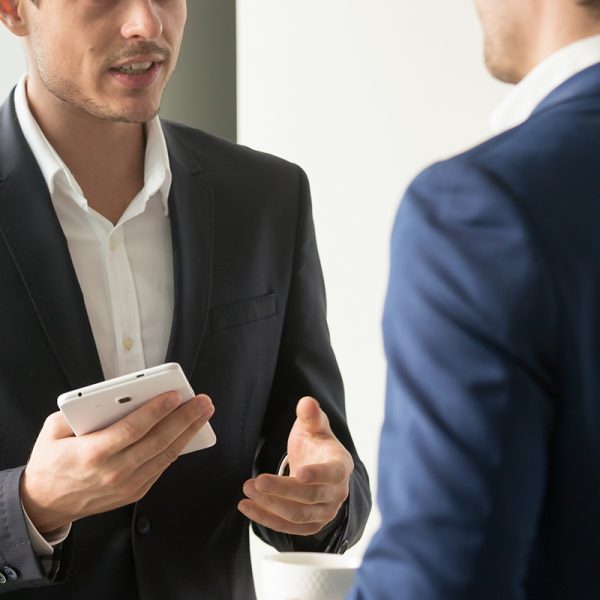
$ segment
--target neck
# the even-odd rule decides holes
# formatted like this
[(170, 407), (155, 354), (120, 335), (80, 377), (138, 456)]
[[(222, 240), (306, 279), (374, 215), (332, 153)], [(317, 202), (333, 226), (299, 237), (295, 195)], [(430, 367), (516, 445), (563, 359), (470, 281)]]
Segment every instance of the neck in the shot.
[(27, 95), (30, 108), (34, 117), (50, 143), (70, 170), (81, 188), (90, 206), (114, 223), (118, 221), (130, 202), (143, 187), (145, 154), (145, 126), (140, 123), (120, 123), (97, 118), (55, 97), (36, 78), (28, 77), (27, 86)]
[(544, 4), (544, 8), (537, 13), (537, 35), (533, 36), (529, 54), (524, 71), (529, 72), (539, 63), (562, 48), (580, 40), (600, 34), (600, 20), (593, 17), (588, 9), (553, 0)]

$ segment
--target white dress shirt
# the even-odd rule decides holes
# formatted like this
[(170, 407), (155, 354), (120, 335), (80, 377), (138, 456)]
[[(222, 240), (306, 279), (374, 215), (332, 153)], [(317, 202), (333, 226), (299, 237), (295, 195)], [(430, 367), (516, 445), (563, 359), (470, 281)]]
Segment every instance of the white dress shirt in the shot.
[(494, 134), (499, 134), (519, 125), (528, 119), (541, 101), (557, 87), (579, 72), (595, 64), (600, 63), (600, 35), (579, 40), (560, 49), (539, 63), (511, 92), (508, 96), (493, 113), (491, 119), (491, 129)]
[[(82, 293), (104, 376), (109, 378), (164, 363), (170, 335), (173, 314), (174, 292), (171, 235), (168, 214), (168, 198), (172, 179), (167, 148), (160, 122), (157, 117), (146, 124), (144, 187), (132, 200), (116, 226), (90, 207), (73, 175), (47, 140), (30, 111), (27, 99), (25, 74), (18, 84), (15, 93), (15, 106), (19, 124), (45, 179), (55, 211), (67, 241), (72, 261)], [(54, 553), (51, 544), (61, 543), (69, 533), (69, 527), (42, 538), (27, 518), (31, 540), (37, 554), (48, 555)]]

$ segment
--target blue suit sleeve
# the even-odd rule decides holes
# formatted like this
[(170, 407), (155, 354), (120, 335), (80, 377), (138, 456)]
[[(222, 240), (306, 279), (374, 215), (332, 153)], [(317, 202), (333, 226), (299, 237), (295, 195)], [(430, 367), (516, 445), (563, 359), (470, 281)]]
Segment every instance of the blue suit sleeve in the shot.
[(455, 160), (439, 164), (424, 172), (410, 187), (400, 207), (393, 234), (391, 272), (384, 318), (384, 334), (388, 368), (386, 411), (381, 440), (378, 497), (383, 523), (368, 548), (351, 600), (464, 600), (468, 599), (509, 600), (523, 598), (523, 581), (543, 502), (548, 448), (556, 410), (556, 323), (558, 311), (549, 270), (517, 198), (508, 188), (481, 169)]

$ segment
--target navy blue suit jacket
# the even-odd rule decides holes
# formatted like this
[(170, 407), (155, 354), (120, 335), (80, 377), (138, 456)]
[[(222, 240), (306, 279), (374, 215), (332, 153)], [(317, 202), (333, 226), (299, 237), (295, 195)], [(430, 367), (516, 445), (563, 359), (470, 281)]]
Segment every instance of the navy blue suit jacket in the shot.
[(368, 549), (352, 600), (436, 600), (597, 599), (600, 595), (600, 64), (581, 72), (552, 92), (523, 124), (462, 155), (429, 168), (414, 181), (402, 202), (393, 234), (391, 276), (384, 318), (384, 333), (389, 366), (386, 417), (381, 439), (379, 500), (383, 524)]

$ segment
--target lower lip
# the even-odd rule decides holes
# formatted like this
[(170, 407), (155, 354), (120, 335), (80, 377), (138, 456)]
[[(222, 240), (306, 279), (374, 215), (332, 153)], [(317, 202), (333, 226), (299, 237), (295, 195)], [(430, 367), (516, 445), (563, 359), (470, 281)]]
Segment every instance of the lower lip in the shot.
[(159, 74), (161, 64), (157, 63), (154, 63), (148, 70), (141, 73), (127, 74), (117, 70), (111, 70), (110, 72), (117, 81), (126, 87), (132, 89), (141, 89), (149, 87), (155, 82)]

